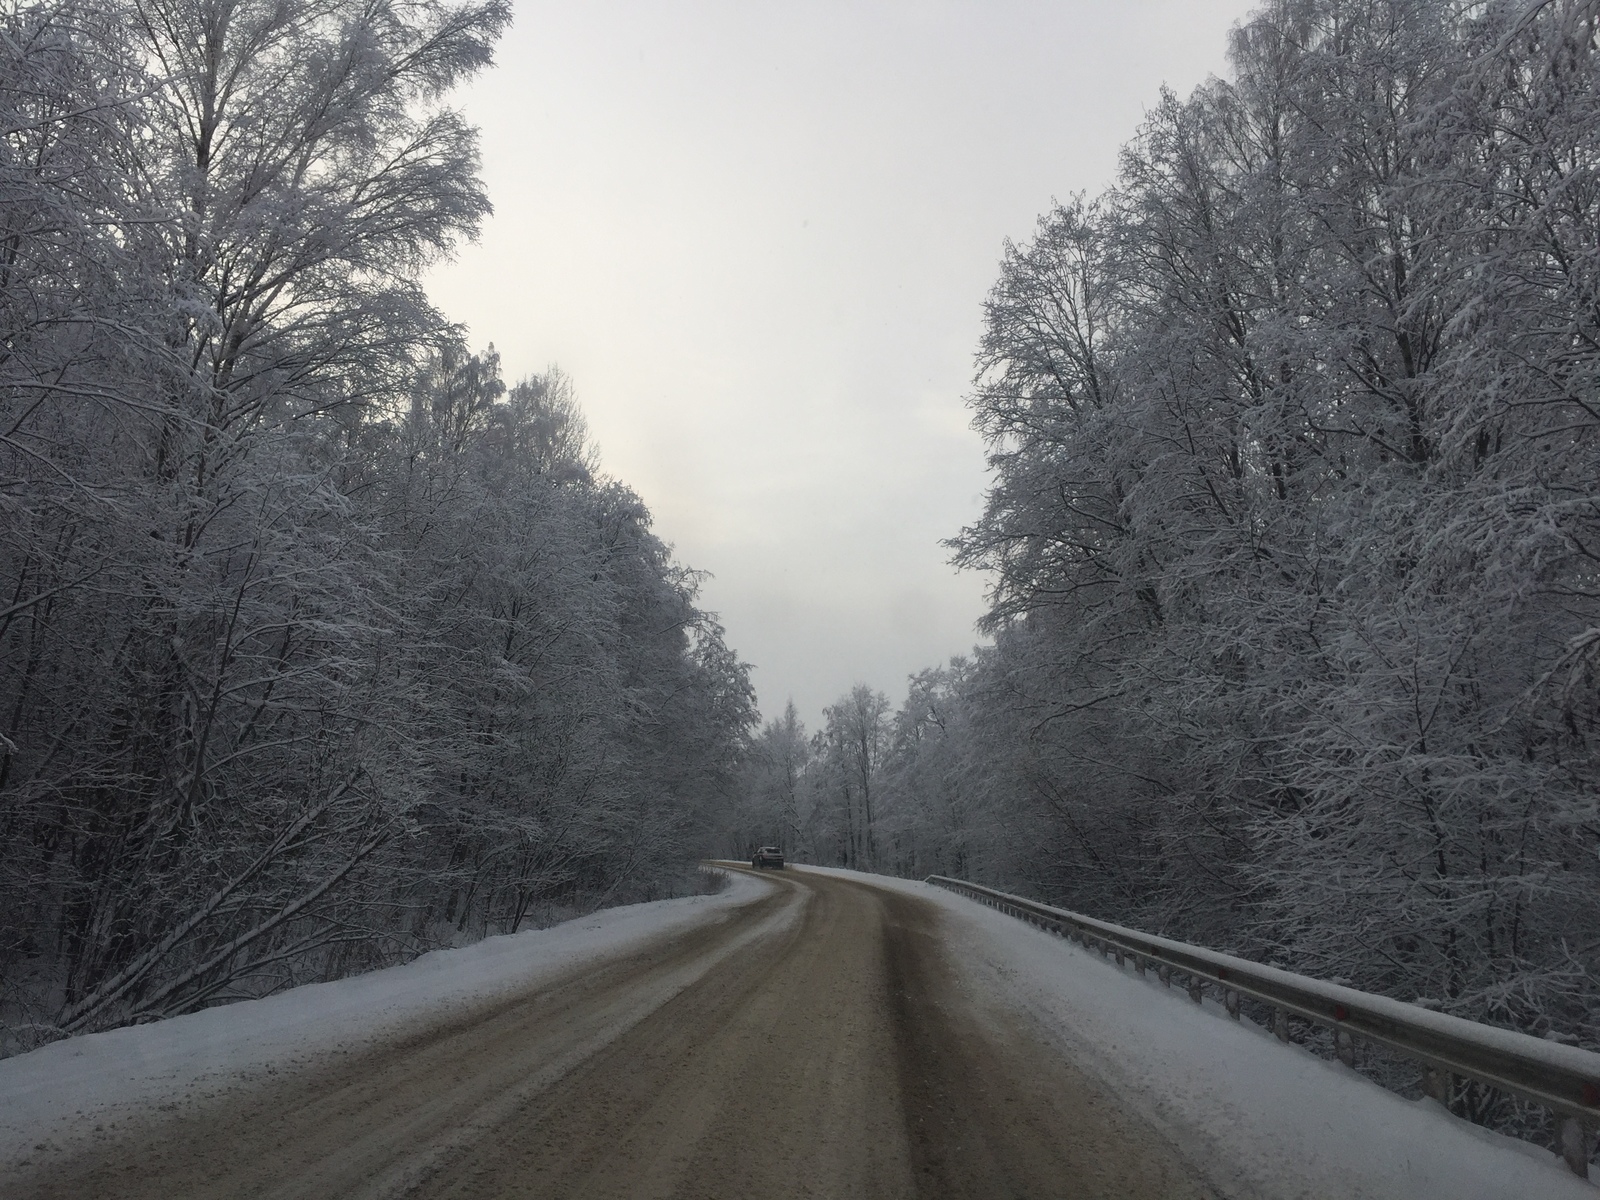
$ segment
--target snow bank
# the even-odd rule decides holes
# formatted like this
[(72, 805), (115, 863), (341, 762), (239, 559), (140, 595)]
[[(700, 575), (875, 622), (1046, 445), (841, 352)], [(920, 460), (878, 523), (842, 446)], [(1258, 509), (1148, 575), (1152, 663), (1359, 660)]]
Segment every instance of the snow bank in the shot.
[(1102, 1078), (1136, 1110), (1156, 1124), (1228, 1195), (1319, 1200), (1595, 1200), (1600, 1190), (1578, 1179), (1548, 1150), (1458, 1121), (1432, 1100), (1408, 1101), (1362, 1078), (1344, 1065), (1278, 1042), (1269, 1032), (1247, 1021), (1233, 1022), (1213, 1001), (1196, 1007), (1182, 990), (1163, 988), (1151, 972), (1146, 978), (1023, 922), (931, 885), (849, 872), (827, 871), (925, 898), (945, 911), (952, 955), (967, 986), (1033, 1018), (1071, 1059)]
[(314, 1061), (342, 1048), (361, 1045), (603, 960), (621, 956), (656, 938), (674, 934), (763, 896), (771, 884), (735, 873), (723, 893), (606, 909), (547, 929), (488, 938), (469, 947), (432, 952), (403, 965), (329, 983), (302, 986), (265, 999), (237, 1003), (163, 1021), (72, 1038), (0, 1062), (0, 1163), (39, 1142), (70, 1139), (85, 1129), (181, 1099), (193, 1100), (233, 1089), (242, 1082)]

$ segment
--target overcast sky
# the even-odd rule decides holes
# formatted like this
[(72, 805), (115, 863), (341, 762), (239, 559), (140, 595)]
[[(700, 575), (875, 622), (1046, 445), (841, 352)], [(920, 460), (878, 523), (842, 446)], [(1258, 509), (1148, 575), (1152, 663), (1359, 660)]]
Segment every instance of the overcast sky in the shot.
[(971, 649), (984, 580), (952, 571), (942, 541), (978, 517), (984, 485), (983, 450), (964, 409), (983, 303), (1007, 237), (1023, 241), (1054, 197), (1101, 190), (1113, 180), (1117, 153), (1165, 84), (1182, 94), (1225, 67), (1226, 32), (1251, 6), (1231, 0), (916, 0), (735, 0), (523, 0), (494, 67), (459, 98), (481, 132), (484, 173), (496, 211), (479, 241), (432, 275), (430, 291), (448, 316), (469, 326), (474, 344), (495, 343), (512, 379), (558, 363), (574, 380), (607, 471), (639, 491), (683, 562), (713, 573), (702, 594), (753, 673), (764, 715), (777, 715), (791, 696), (813, 729), (824, 706), (859, 681), (902, 699), (906, 675)]

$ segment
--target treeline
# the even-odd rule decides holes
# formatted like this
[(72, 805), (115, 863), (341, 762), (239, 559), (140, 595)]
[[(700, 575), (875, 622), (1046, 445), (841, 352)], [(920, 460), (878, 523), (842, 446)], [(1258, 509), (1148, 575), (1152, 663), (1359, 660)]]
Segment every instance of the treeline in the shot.
[(431, 946), (516, 928), (529, 916), (663, 894), (685, 878), (754, 716), (747, 676), (633, 493), (599, 475), (569, 383), (555, 371), (506, 389), (494, 354), (474, 355), (425, 299), (417, 276), (486, 214), (473, 133), (442, 98), (488, 60), (506, 5), (402, 0), (68, 0), (6, 5), (0, 23), (0, 1053), (75, 1032), (154, 1018), (394, 961)]
[(984, 879), (1083, 911), (1481, 1019), (1600, 1048), (1600, 693), (1600, 5), (1591, 0), (1459, 5), (1430, 0), (1288, 0), (1266, 6), (1234, 32), (1231, 78), (1158, 103), (1123, 154), (1116, 188), (1054, 207), (1026, 245), (1009, 245), (987, 307), (972, 409), (990, 448), (992, 483), (982, 518), (952, 541), (958, 562), (991, 573), (990, 649), (917, 677), (900, 712), (866, 688), (839, 701), (811, 741), (774, 722), (761, 736), (743, 820), (821, 861)]

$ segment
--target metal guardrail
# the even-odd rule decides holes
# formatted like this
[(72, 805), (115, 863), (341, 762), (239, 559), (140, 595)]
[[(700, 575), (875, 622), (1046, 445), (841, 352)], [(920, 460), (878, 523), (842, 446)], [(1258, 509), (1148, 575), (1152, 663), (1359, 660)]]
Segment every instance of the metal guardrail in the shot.
[(1207, 985), (1219, 992), (1228, 1014), (1238, 1020), (1241, 996), (1272, 1006), (1274, 1031), (1280, 1040), (1288, 1042), (1291, 1014), (1331, 1029), (1339, 1059), (1353, 1066), (1355, 1044), (1360, 1039), (1386, 1047), (1422, 1065), (1426, 1093), (1445, 1103), (1458, 1075), (1544, 1105), (1557, 1115), (1559, 1153), (1573, 1172), (1586, 1179), (1600, 1124), (1600, 1054), (1479, 1023), (1101, 921), (962, 880), (930, 875), (927, 881), (1116, 957), (1119, 966), (1129, 957), (1140, 975), (1153, 965), (1162, 983), (1170, 986), (1174, 974), (1182, 976), (1192, 999), (1202, 1001)]

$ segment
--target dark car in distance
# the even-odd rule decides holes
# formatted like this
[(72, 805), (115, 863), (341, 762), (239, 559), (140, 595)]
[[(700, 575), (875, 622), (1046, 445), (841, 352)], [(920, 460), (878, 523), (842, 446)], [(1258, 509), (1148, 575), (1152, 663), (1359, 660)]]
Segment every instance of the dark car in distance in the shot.
[(759, 869), (770, 867), (780, 869), (784, 867), (784, 857), (780, 848), (772, 846), (763, 846), (756, 850), (752, 858), (752, 867)]

